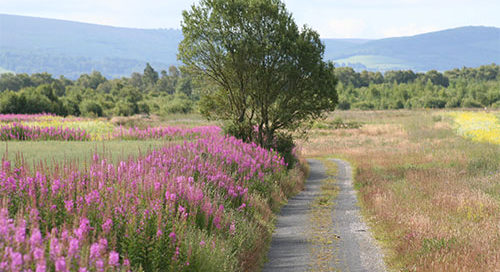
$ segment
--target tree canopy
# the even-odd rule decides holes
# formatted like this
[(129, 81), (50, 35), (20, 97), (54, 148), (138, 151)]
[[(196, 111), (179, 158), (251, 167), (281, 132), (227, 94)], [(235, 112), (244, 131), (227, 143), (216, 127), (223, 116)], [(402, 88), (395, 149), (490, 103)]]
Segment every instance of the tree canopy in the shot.
[(98, 70), (88, 74), (83, 74), (74, 81), (61, 76), (58, 80), (48, 73), (22, 74), (14, 74), (8, 73), (0, 74), (0, 113), (52, 113), (60, 115), (107, 116), (127, 116), (137, 114), (148, 114), (165, 115), (175, 113), (185, 113), (194, 111), (196, 103), (199, 99), (196, 90), (193, 91), (190, 76), (180, 73), (175, 66), (169, 67), (169, 74), (166, 70), (161, 71), (161, 76), (147, 63), (143, 74), (136, 72), (128, 78), (115, 79), (107, 80)]
[(179, 57), (186, 65), (185, 70), (208, 84), (203, 95), (201, 109), (207, 117), (225, 120), (233, 134), (246, 140), (254, 141), (267, 148), (273, 147), (276, 133), (297, 130), (305, 122), (321, 117), (325, 112), (334, 110), (337, 103), (336, 82), (333, 63), (323, 61), (324, 47), (317, 32), (305, 26), (299, 29), (284, 4), (278, 0), (203, 0), (197, 5), (193, 5), (190, 10), (183, 12), (182, 30), (184, 38), (179, 47)]

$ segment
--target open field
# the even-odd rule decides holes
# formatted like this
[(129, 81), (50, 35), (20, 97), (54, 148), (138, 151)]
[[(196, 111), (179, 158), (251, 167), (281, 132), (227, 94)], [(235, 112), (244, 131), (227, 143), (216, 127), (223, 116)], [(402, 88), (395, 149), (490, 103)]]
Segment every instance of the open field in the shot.
[[(185, 116), (186, 120), (138, 120), (128, 119), (111, 121), (51, 116), (0, 116), (2, 140), (0, 150), (4, 155), (0, 168), (0, 253), (0, 271), (24, 271), (28, 269), (39, 271), (252, 271), (258, 269), (264, 259), (271, 235), (276, 211), (286, 198), (301, 189), (304, 173), (299, 168), (287, 172), (284, 160), (275, 153), (221, 134), (219, 128), (202, 123), (198, 116)], [(74, 135), (91, 135), (91, 137), (74, 137)], [(183, 126), (167, 126), (173, 123)]]
[(87, 141), (83, 142), (69, 141), (23, 141), (25, 142), (14, 141), (0, 142), (0, 153), (5, 158), (9, 160), (14, 161), (21, 158), (30, 165), (38, 163), (42, 161), (46, 164), (50, 165), (67, 161), (75, 162), (80, 165), (87, 164), (88, 166), (92, 159), (92, 155), (96, 153), (116, 163), (121, 160), (126, 160), (131, 156), (135, 158), (139, 155), (161, 147), (168, 144), (180, 143), (179, 141), (167, 142), (160, 140), (148, 140), (144, 141), (105, 141), (97, 142)]
[[(66, 265), (96, 267), (100, 258), (113, 259), (113, 264), (122, 267), (141, 265), (157, 266), (163, 263), (155, 261), (162, 246), (170, 259), (177, 258), (168, 268), (188, 271), (197, 267), (209, 271), (217, 266), (229, 271), (236, 269), (258, 269), (272, 232), (273, 213), (285, 198), (301, 187), (300, 170), (286, 174), (272, 169), (280, 169), (280, 163), (264, 165), (268, 155), (237, 142), (213, 136), (214, 130), (193, 138), (193, 127), (210, 125), (195, 115), (157, 120), (127, 119), (110, 121), (114, 126), (125, 125), (135, 130), (125, 135), (136, 140), (78, 141), (2, 141), (0, 151), (12, 162), (24, 157), (23, 170), (16, 186), (22, 186), (37, 169), (47, 179), (46, 188), (50, 193), (39, 198), (65, 215), (56, 218), (50, 207), (32, 201), (28, 191), (3, 196), (10, 200), (1, 207), (7, 208), (9, 218), (15, 219), (11, 234), (22, 228), (22, 217), (30, 224), (29, 214), (21, 211), (35, 208), (48, 217), (40, 231), (48, 240), (59, 239)], [(465, 126), (453, 121), (457, 114), (441, 111), (338, 111), (316, 124), (308, 140), (299, 144), (302, 155), (308, 157), (339, 157), (350, 161), (354, 167), (355, 184), (364, 214), (369, 220), (375, 237), (382, 242), (388, 267), (400, 271), (494, 271), (500, 264), (500, 145), (489, 143), (483, 139), (496, 139), (494, 133), (463, 133)], [(84, 165), (96, 175), (95, 183), (107, 175), (115, 178), (117, 169), (128, 169), (125, 179), (131, 182), (138, 177), (145, 187), (135, 189), (119, 184), (119, 191), (148, 196), (132, 215), (116, 214), (116, 196), (111, 191), (97, 190), (106, 208), (103, 217), (98, 216), (94, 206), (82, 203), (83, 210), (75, 211), (65, 206), (72, 198), (93, 193), (83, 188), (71, 191), (71, 173), (80, 171), (77, 165)], [(156, 215), (175, 219), (169, 224), (160, 226), (157, 216), (146, 219), (134, 216), (155, 206), (149, 191), (151, 178), (161, 174), (153, 169), (165, 166), (150, 160), (156, 158), (181, 160), (167, 171), (172, 175), (161, 189), (177, 195), (171, 210), (164, 210)], [(227, 176), (242, 189), (248, 188), (248, 197), (228, 197), (241, 189), (230, 189), (221, 184), (199, 188), (206, 200), (203, 205), (177, 185), (169, 189), (177, 176), (197, 176), (209, 180), (212, 175)], [(63, 237), (50, 231), (54, 226), (71, 231), (79, 228), (87, 218), (96, 231), (78, 240), (80, 258), (68, 257), (70, 241), (78, 237)], [(119, 238), (114, 231), (127, 233), (140, 226), (141, 222), (149, 224), (141, 239), (152, 239), (154, 246), (150, 248), (137, 247), (142, 241)], [(186, 134), (170, 131), (156, 140), (150, 128), (168, 125), (183, 125)], [(16, 253), (34, 249), (23, 243), (11, 245), (10, 261)], [(189, 164), (193, 160), (203, 160), (212, 170), (203, 174), (199, 165)], [(69, 169), (50, 170), (35, 163), (40, 161), (49, 166), (68, 165)], [(101, 247), (98, 259), (91, 259), (89, 251), (92, 246)], [(63, 259), (51, 258), (49, 251), (44, 262), (53, 267)], [(10, 165), (3, 164), (2, 171), (8, 176), (17, 177)], [(54, 186), (57, 175), (64, 178), (65, 186)], [(206, 251), (207, 240), (215, 242), (214, 251)], [(122, 179), (110, 179), (102, 179), (103, 184), (114, 184)], [(235, 162), (231, 163), (219, 156), (230, 153)], [(108, 219), (116, 223), (110, 232), (106, 232)], [(252, 182), (261, 180), (272, 183), (258, 187)], [(172, 202), (172, 196), (162, 193), (158, 197)], [(101, 158), (114, 167), (102, 169)], [(207, 202), (220, 208), (204, 210)], [(499, 112), (491, 112), (486, 117), (499, 117)], [(26, 228), (26, 237), (32, 237), (34, 232)], [(242, 204), (253, 207), (242, 213)], [(188, 206), (193, 215), (182, 215)], [(134, 222), (128, 230), (122, 222)], [(104, 248), (99, 239), (106, 239), (108, 246)], [(251, 160), (244, 155), (248, 152), (254, 152)], [(124, 159), (130, 159), (123, 165), (116, 163)], [(149, 151), (167, 146), (156, 153)], [(464, 115), (476, 117), (481, 112)], [(492, 132), (499, 123), (493, 121)], [(82, 175), (77, 182), (86, 182)], [(224, 215), (217, 210), (224, 206)], [(200, 219), (208, 214), (209, 221)], [(474, 135), (489, 135), (476, 139)], [(142, 259), (136, 256), (145, 256), (152, 259)], [(188, 182), (181, 186), (198, 184)], [(263, 163), (256, 164), (255, 157)], [(4, 212), (0, 219), (6, 219)]]
[[(116, 163), (122, 160), (127, 160), (130, 156), (135, 157), (166, 145), (171, 145), (193, 140), (202, 134), (207, 125), (216, 124), (205, 121), (198, 115), (173, 115), (166, 117), (155, 117), (149, 118), (141, 116), (129, 117), (117, 117), (107, 121), (105, 118), (95, 119), (70, 117), (66, 118), (52, 115), (21, 115), (9, 114), (0, 116), (0, 155), (4, 158), (10, 160), (17, 160), (22, 159), (30, 165), (43, 162), (47, 165), (65, 162), (74, 162), (81, 165), (90, 163), (93, 154), (96, 153)], [(219, 130), (212, 125), (211, 129)]]
[(335, 112), (327, 119), (326, 124), (339, 117), (344, 120), (365, 123), (360, 129), (317, 129), (313, 131), (308, 141), (302, 143), (302, 154), (306, 156), (328, 156), (345, 158), (356, 166), (355, 179), (363, 209), (375, 232), (375, 237), (382, 242), (387, 252), (386, 261), (390, 268), (401, 271), (493, 271), (500, 266), (500, 162), (500, 145), (469, 140), (458, 135), (451, 117), (444, 112), (434, 111), (395, 111), (361, 112)]

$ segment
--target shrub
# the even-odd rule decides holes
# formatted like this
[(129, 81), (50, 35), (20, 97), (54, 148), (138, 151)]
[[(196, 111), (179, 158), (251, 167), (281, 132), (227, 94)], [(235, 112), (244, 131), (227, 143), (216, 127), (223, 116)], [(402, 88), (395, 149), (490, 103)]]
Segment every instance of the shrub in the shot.
[(173, 99), (169, 100), (163, 105), (163, 109), (162, 110), (163, 114), (184, 113), (188, 113), (192, 111), (193, 109), (193, 102), (183, 93), (176, 93), (173, 97)]
[(462, 107), (469, 108), (480, 108), (484, 106), (479, 102), (471, 98), (467, 98), (462, 101)]
[(445, 106), (447, 108), (455, 108), (460, 107), (460, 99), (456, 97), (453, 97), (449, 99)]
[(79, 107), (80, 111), (83, 116), (99, 117), (103, 116), (103, 111), (102, 106), (98, 103), (92, 100), (88, 99), (87, 99), (83, 101), (82, 102)]
[(113, 111), (114, 111), (114, 115), (121, 116), (130, 116), (134, 114), (134, 106), (132, 103), (124, 101), (119, 101), (116, 105)]
[(371, 102), (367, 101), (363, 101), (355, 103), (351, 106), (354, 108), (362, 110), (371, 110), (375, 109), (375, 105)]
[(340, 110), (349, 110), (351, 107), (351, 103), (346, 100), (340, 100), (336, 108)]
[(491, 105), (491, 108), (496, 109), (500, 109), (500, 101), (498, 101), (494, 103)]
[(425, 97), (424, 102), (424, 107), (427, 108), (444, 108), (446, 104), (446, 102), (444, 99), (437, 97)]

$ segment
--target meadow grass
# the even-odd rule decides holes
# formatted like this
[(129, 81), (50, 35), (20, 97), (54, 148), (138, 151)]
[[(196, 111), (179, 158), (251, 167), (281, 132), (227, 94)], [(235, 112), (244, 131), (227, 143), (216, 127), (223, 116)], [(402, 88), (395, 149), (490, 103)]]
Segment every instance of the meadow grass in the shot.
[(13, 161), (22, 159), (30, 165), (42, 162), (46, 165), (53, 165), (54, 163), (75, 162), (81, 166), (88, 164), (92, 159), (92, 155), (96, 153), (115, 162), (126, 160), (130, 157), (136, 158), (140, 154), (144, 154), (153, 149), (161, 147), (167, 144), (178, 143), (176, 142), (168, 142), (160, 140), (123, 141), (98, 141), (94, 142), (90, 141), (83, 142), (73, 141), (5, 141), (0, 143), (0, 153), (3, 158)]
[[(10, 160), (23, 159), (30, 164), (42, 162), (50, 166), (56, 162), (75, 162), (81, 165), (88, 163), (92, 159), (92, 155), (96, 153), (116, 163), (122, 160), (126, 160), (131, 156), (135, 158), (139, 155), (168, 144), (182, 143), (186, 139), (179, 137), (175, 139), (145, 139), (137, 140), (133, 139), (98, 141), (88, 141), (84, 142), (76, 141), (0, 141), (0, 155), (4, 158)], [(190, 128), (218, 124), (214, 122), (207, 122), (198, 114), (175, 114), (164, 117), (154, 116), (146, 116), (116, 117), (108, 121), (104, 119), (92, 119), (70, 118), (64, 119), (63, 117), (50, 115), (33, 116), (23, 121), (30, 126), (49, 127), (80, 128), (90, 132), (93, 140), (109, 137), (113, 132), (115, 126), (123, 126), (127, 132), (129, 127), (144, 129), (154, 127), (186, 127)], [(24, 116), (10, 116), (10, 118), (20, 118)], [(7, 119), (6, 124), (13, 121)]]
[(339, 117), (345, 120), (365, 123), (360, 129), (314, 130), (307, 141), (301, 143), (302, 154), (309, 156), (337, 156), (349, 160), (355, 167), (355, 184), (365, 217), (369, 220), (376, 238), (381, 241), (386, 252), (386, 262), (391, 269), (399, 271), (493, 271), (500, 266), (500, 165), (500, 145), (471, 141), (456, 134), (451, 119), (444, 117), (441, 111), (387, 111), (365, 112), (348, 111), (335, 113), (327, 118), (333, 120)]
[(165, 116), (142, 116), (140, 115), (128, 117), (114, 117), (109, 121), (115, 125), (119, 125), (127, 127), (138, 127), (143, 129), (148, 127), (165, 126), (181, 126), (186, 127), (209, 126), (219, 126), (221, 123), (214, 121), (208, 121), (201, 115), (197, 113), (192, 113), (188, 114), (172, 114)]

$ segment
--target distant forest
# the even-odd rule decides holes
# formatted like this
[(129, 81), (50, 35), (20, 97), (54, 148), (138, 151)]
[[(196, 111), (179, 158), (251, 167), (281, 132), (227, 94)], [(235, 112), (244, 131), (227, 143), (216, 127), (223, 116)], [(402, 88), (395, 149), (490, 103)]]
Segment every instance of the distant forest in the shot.
[(193, 111), (195, 104), (200, 98), (193, 90), (191, 77), (182, 74), (175, 66), (171, 66), (168, 71), (162, 70), (159, 74), (148, 63), (143, 73), (134, 72), (129, 77), (107, 80), (98, 70), (88, 74), (83, 74), (75, 80), (71, 80), (62, 76), (55, 80), (49, 73), (19, 74), (8, 73), (0, 75), (0, 113), (52, 113), (60, 115), (87, 116), (128, 116), (138, 114), (150, 114), (165, 115), (173, 113), (188, 113)]
[(402, 71), (389, 71), (384, 73), (364, 71), (360, 73), (356, 72), (350, 67), (341, 67), (334, 69), (339, 82), (337, 88), (339, 95), (339, 103), (337, 108), (342, 110), (353, 109), (369, 110), (374, 109), (380, 110), (387, 109), (449, 108), (469, 108), (486, 107), (500, 109), (500, 67), (494, 64), (471, 68), (465, 68), (449, 70), (443, 73), (433, 70), (423, 73), (416, 73), (410, 70)]
[[(0, 75), (0, 113), (52, 113), (60, 115), (87, 116), (128, 116), (138, 114), (149, 114), (166, 115), (174, 113), (188, 113), (196, 111), (200, 88), (204, 88), (203, 84), (194, 84), (194, 80), (174, 66), (160, 72), (155, 71), (148, 63), (142, 73), (132, 73), (130, 77), (108, 80), (99, 72), (95, 71), (90, 74), (81, 74), (77, 80), (71, 80), (64, 77), (54, 78), (49, 73), (19, 74), (6, 73)], [(339, 101), (337, 108), (342, 110), (355, 109), (368, 110), (379, 109), (457, 108), (461, 107), (468, 108), (479, 107), (500, 108), (500, 67), (494, 64), (473, 68), (454, 69), (443, 73), (433, 70), (423, 73), (416, 73), (410, 70), (402, 71), (389, 71), (383, 74), (379, 72), (357, 72), (349, 67), (341, 67), (334, 69), (339, 82), (337, 86)]]

